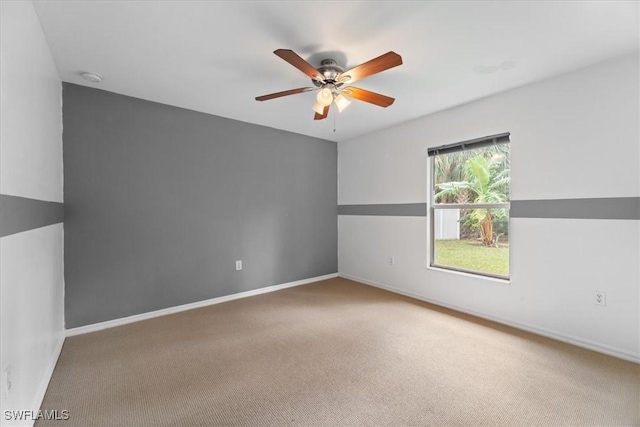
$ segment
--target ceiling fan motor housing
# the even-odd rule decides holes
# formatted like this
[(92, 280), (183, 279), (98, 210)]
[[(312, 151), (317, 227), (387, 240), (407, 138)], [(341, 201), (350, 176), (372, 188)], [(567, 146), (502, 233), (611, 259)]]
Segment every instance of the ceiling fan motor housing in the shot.
[(313, 84), (318, 87), (321, 87), (325, 84), (337, 84), (336, 79), (338, 75), (344, 71), (343, 67), (338, 66), (336, 61), (333, 59), (323, 59), (320, 66), (317, 70), (324, 76), (325, 83), (322, 82), (315, 79), (312, 79)]

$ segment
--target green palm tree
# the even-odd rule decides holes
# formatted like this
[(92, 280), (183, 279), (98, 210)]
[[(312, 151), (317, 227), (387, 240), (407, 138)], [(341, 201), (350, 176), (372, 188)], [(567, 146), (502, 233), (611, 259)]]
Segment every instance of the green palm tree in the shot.
[[(508, 168), (508, 160), (501, 151), (485, 153), (490, 157), (481, 154), (470, 158), (464, 162), (464, 180), (435, 184), (439, 191), (434, 195), (437, 202), (455, 197), (456, 200), (465, 199), (481, 204), (494, 203), (507, 203), (509, 199), (510, 170)], [(469, 225), (480, 230), (483, 246), (495, 246), (496, 240), (493, 231), (493, 222), (494, 218), (506, 217), (506, 212), (502, 209), (471, 209), (464, 217)]]

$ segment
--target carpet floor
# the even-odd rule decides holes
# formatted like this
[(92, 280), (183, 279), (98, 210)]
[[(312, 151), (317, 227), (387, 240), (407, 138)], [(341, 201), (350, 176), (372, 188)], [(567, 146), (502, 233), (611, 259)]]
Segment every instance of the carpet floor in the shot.
[(68, 421), (37, 421), (36, 426), (211, 426), (224, 425), (273, 426), (297, 425), (314, 426), (503, 425), (507, 426), (640, 425), (640, 365), (421, 302), (341, 278), (338, 278), (67, 338), (42, 405), (43, 410), (68, 410)]

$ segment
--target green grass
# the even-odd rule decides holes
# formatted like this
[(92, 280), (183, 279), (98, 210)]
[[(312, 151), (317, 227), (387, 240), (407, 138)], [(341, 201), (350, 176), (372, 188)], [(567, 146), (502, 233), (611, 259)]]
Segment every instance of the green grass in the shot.
[(498, 248), (492, 247), (483, 247), (479, 241), (465, 240), (436, 240), (435, 247), (435, 264), (488, 273), (506, 276), (509, 274), (509, 254), (508, 243), (500, 243)]

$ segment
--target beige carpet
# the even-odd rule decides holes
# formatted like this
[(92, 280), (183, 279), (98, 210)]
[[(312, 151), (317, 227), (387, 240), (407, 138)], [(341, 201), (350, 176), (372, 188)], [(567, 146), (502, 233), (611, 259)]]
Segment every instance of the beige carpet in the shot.
[(334, 425), (509, 425), (640, 425), (640, 365), (600, 354), (437, 307), (344, 279), (335, 279), (158, 318), (67, 339), (41, 409), (69, 410), (69, 421), (37, 422), (38, 427), (56, 423), (61, 426), (99, 426)]

